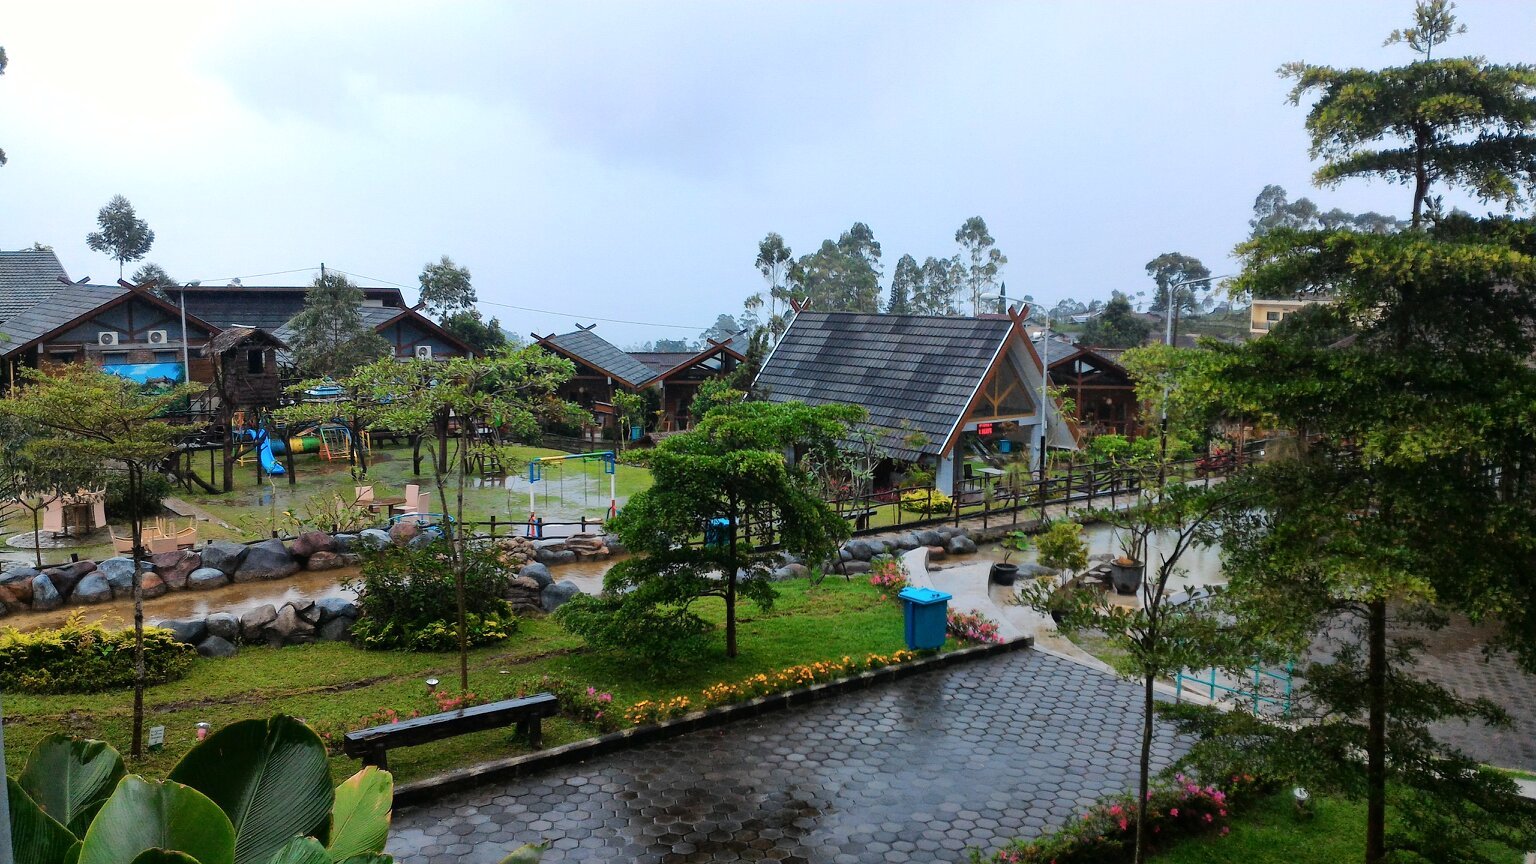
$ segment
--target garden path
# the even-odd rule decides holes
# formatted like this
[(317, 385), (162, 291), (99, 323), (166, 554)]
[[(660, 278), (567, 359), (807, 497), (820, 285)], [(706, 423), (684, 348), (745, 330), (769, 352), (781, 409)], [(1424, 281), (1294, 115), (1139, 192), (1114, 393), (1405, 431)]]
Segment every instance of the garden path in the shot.
[[(1060, 827), (1098, 796), (1122, 791), (1133, 783), (1140, 719), (1138, 687), (1083, 665), (1037, 651), (1025, 650), (928, 673), (528, 777), (486, 786), (397, 811), (389, 849), (404, 864), (493, 864), (522, 842), (552, 841), (546, 862), (621, 860), (626, 862), (743, 861), (845, 864), (962, 861), (966, 847), (996, 849), (1009, 839)], [(1184, 744), (1160, 728), (1154, 744), (1154, 763), (1164, 766)]]

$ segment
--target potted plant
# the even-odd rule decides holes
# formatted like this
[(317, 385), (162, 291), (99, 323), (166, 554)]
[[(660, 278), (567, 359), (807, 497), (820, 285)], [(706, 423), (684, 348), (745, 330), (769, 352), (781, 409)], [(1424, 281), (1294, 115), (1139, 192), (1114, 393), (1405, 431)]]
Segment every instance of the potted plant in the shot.
[(1061, 576), (1059, 582), (1052, 576), (1041, 576), (1042, 580), (1053, 582), (1055, 590), (1048, 608), (1052, 618), (1059, 624), (1065, 613), (1065, 607), (1055, 602), (1071, 584), (1071, 574), (1087, 566), (1088, 547), (1082, 536), (1083, 530), (1081, 525), (1069, 519), (1062, 519), (1053, 523), (1038, 539), (1038, 562), (1044, 566), (1060, 572)]
[(1030, 542), (1028, 535), (1020, 530), (1012, 530), (1001, 540), (1001, 546), (1005, 550), (1002, 561), (993, 563), (989, 575), (990, 581), (996, 584), (1010, 586), (1014, 584), (1018, 571), (1018, 565), (1011, 562), (1012, 555), (1025, 551), (1029, 548)]
[(1146, 547), (1146, 534), (1133, 528), (1128, 528), (1118, 534), (1121, 548), (1120, 556), (1110, 562), (1111, 581), (1116, 593), (1123, 595), (1132, 595), (1138, 591), (1143, 581), (1145, 570), (1144, 552)]

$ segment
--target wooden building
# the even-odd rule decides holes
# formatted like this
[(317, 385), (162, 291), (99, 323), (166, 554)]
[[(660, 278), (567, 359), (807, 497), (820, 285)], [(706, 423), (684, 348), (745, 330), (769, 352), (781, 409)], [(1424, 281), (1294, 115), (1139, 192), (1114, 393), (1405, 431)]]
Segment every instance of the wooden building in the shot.
[(1071, 415), (1083, 435), (1118, 434), (1133, 438), (1144, 432), (1140, 401), (1136, 395), (1135, 384), (1127, 371), (1102, 350), (1077, 345), (1059, 337), (1053, 337), (1047, 345), (1041, 337), (1034, 339), (1035, 350), (1049, 363), (1051, 386), (1064, 389), (1075, 407)]

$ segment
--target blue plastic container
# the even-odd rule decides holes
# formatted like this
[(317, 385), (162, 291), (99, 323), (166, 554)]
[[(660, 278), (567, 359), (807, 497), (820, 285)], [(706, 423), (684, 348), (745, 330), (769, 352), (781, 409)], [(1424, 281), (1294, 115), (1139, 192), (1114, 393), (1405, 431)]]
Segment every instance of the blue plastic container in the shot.
[(705, 534), (705, 546), (723, 546), (729, 543), (730, 537), (731, 519), (722, 517), (710, 520), (706, 527)]
[(908, 650), (935, 650), (943, 646), (947, 632), (947, 604), (952, 595), (932, 589), (908, 587), (899, 592), (898, 597), (903, 603), (905, 622), (905, 640)]

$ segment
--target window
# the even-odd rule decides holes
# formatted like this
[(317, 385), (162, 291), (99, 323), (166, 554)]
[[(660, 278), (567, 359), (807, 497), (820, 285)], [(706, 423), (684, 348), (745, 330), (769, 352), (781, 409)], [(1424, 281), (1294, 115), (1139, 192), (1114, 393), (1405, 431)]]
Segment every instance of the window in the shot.
[(1270, 322), (1276, 322), (1282, 319), (1282, 314), (1278, 311), (1266, 311), (1266, 320)]
[(124, 365), (128, 363), (128, 356), (127, 352), (103, 352), (103, 365)]
[(68, 364), (76, 361), (78, 355), (73, 351), (50, 351), (47, 356), (51, 362), (61, 364)]
[(247, 352), (247, 370), (248, 374), (256, 375), (263, 374), (266, 368), (265, 357), (265, 351), (261, 349), (254, 349)]
[(154, 351), (154, 361), (157, 363), (174, 363), (179, 361), (181, 356), (179, 351), (171, 350)]

